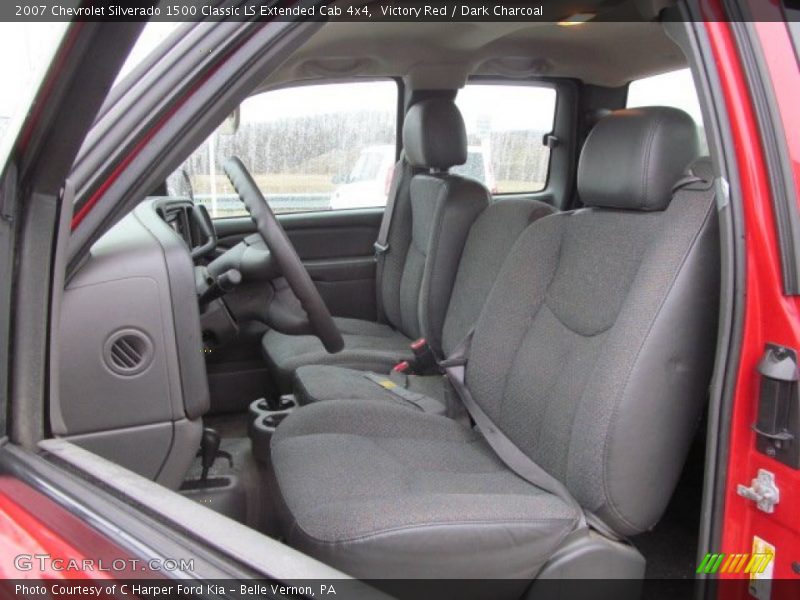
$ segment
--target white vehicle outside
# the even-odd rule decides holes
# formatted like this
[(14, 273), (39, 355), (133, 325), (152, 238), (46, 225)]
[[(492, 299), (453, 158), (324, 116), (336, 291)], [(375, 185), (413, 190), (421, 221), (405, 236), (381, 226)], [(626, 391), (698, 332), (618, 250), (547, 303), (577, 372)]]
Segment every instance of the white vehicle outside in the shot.
[[(381, 206), (385, 205), (391, 183), (395, 161), (395, 148), (390, 145), (376, 145), (366, 147), (362, 150), (350, 173), (333, 192), (330, 199), (330, 209), (360, 208)], [(469, 146), (466, 163), (452, 168), (450, 172), (480, 180), (493, 194), (496, 190), (490, 162), (490, 155), (484, 146)]]

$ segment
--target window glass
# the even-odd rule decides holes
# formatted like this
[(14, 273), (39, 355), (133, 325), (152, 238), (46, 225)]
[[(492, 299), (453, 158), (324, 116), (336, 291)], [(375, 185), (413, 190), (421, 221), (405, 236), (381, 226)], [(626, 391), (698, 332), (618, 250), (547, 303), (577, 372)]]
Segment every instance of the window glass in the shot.
[(31, 106), (38, 87), (62, 38), (68, 24), (64, 22), (5, 22), (0, 24), (0, 55), (4, 56), (0, 64), (0, 80), (6, 83), (0, 88), (0, 164), (4, 164), (9, 154), (13, 143)]
[(682, 69), (633, 81), (629, 84), (627, 103), (628, 108), (651, 106), (668, 106), (678, 108), (688, 113), (694, 120), (697, 125), (700, 140), (701, 154), (708, 154), (708, 147), (698, 98), (691, 74), (690, 69)]
[(549, 163), (550, 150), (543, 142), (543, 137), (552, 131), (556, 104), (556, 92), (553, 88), (522, 85), (469, 84), (458, 93), (456, 102), (464, 117), (468, 136), (468, 157), (465, 165), (452, 169), (452, 171), (481, 180), (493, 193), (520, 193), (540, 191), (546, 187)]
[(206, 205), (213, 218), (247, 214), (221, 168), (229, 156), (239, 156), (276, 213), (385, 206), (395, 156), (397, 85), (393, 80), (304, 86), (272, 91), (253, 96), (242, 103), (239, 128), (233, 133), (226, 133), (224, 124), (166, 181), (170, 196), (188, 195), (187, 175), (196, 201)]

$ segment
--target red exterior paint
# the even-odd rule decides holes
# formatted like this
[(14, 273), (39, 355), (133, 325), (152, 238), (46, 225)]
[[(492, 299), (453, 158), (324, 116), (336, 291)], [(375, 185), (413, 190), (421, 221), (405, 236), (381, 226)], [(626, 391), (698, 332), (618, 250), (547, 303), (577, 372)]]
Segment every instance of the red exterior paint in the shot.
[[(3, 579), (93, 579), (106, 580), (151, 578), (161, 578), (161, 572), (148, 569), (144, 560), (123, 570), (108, 570), (114, 561), (137, 558), (121, 548), (111, 539), (101, 534), (89, 524), (71, 513), (40, 492), (18, 480), (7, 476), (0, 476), (0, 576), (0, 592)], [(49, 554), (55, 559), (74, 560), (81, 564), (84, 559), (92, 559), (99, 568), (83, 571), (69, 570), (40, 569), (37, 562), (33, 561), (31, 571), (17, 570), (14, 558), (21, 554)]]
[[(26, 554), (47, 554), (67, 560), (73, 559), (80, 561), (86, 556), (75, 548), (70, 541), (53, 532), (27, 511), (0, 491), (0, 538), (4, 542), (0, 546), (0, 579), (65, 579), (76, 576), (46, 568), (41, 570), (35, 561), (31, 570), (22, 572), (15, 567), (15, 556)], [(108, 579), (106, 573), (88, 573), (83, 577)]]
[(784, 134), (792, 166), (795, 190), (800, 190), (800, 131), (800, 111), (797, 104), (800, 99), (800, 74), (795, 49), (783, 23), (777, 22), (760, 22), (755, 24), (767, 67), (770, 75), (782, 122)]
[[(800, 477), (796, 471), (756, 451), (754, 433), (751, 428), (756, 419), (759, 379), (756, 369), (768, 342), (800, 348), (800, 299), (783, 295), (782, 275), (768, 175), (752, 104), (729, 22), (707, 22), (706, 27), (721, 81), (735, 146), (735, 155), (744, 203), (746, 262), (745, 322), (739, 370), (735, 390), (724, 514), (724, 527), (721, 547), (713, 550), (728, 553), (751, 551), (753, 536), (757, 535), (776, 547), (774, 578), (797, 578), (791, 567), (792, 560), (800, 560), (800, 525), (797, 508), (800, 503)], [(759, 32), (774, 38), (764, 48), (776, 87), (782, 109), (788, 111), (787, 99), (796, 106), (796, 97), (790, 100), (784, 95), (798, 88), (798, 66), (786, 64), (794, 56), (784, 23), (759, 25)], [(760, 467), (775, 473), (782, 498), (771, 515), (758, 510), (753, 502), (736, 495), (737, 483), (750, 484)], [(796, 175), (798, 160), (797, 125), (786, 132), (795, 136), (791, 149)], [(796, 113), (789, 118), (796, 120)]]

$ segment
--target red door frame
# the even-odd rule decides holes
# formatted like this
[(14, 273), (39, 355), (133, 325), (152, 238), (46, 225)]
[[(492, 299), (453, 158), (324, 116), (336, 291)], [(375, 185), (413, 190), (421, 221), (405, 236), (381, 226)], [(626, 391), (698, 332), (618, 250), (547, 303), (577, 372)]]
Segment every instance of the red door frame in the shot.
[[(751, 551), (754, 534), (776, 547), (773, 578), (797, 579), (798, 575), (792, 568), (792, 562), (800, 559), (800, 525), (797, 508), (800, 504), (800, 472), (756, 451), (755, 436), (751, 426), (755, 422), (758, 403), (759, 377), (756, 369), (768, 342), (800, 349), (800, 297), (784, 295), (779, 246), (768, 172), (752, 100), (730, 23), (719, 21), (705, 24), (720, 80), (735, 148), (735, 156), (743, 201), (745, 256), (745, 318), (740, 360), (734, 393), (721, 548), (713, 550), (727, 553), (747, 553)], [(785, 22), (762, 22), (755, 25), (782, 119), (796, 184), (800, 184), (800, 145), (797, 103), (800, 92), (800, 81), (795, 54)], [(736, 494), (737, 484), (749, 484), (761, 467), (775, 474), (781, 497), (773, 515), (759, 511), (754, 503)], [(720, 574), (724, 579), (743, 575)]]

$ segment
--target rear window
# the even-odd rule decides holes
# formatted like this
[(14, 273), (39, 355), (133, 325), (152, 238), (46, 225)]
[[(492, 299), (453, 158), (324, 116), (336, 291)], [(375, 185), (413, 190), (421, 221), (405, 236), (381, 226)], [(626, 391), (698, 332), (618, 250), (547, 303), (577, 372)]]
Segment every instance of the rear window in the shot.
[(544, 136), (552, 131), (556, 104), (556, 90), (549, 87), (526, 85), (469, 84), (457, 94), (456, 102), (463, 115), (467, 129), (469, 150), (466, 165), (452, 169), (453, 172), (475, 178), (484, 183), (494, 193), (500, 194), (538, 192), (546, 187), (549, 167), (550, 151), (543, 141)]
[(700, 142), (701, 154), (708, 155), (708, 146), (698, 98), (692, 77), (689, 69), (682, 69), (633, 81), (629, 86), (626, 106), (630, 108), (650, 106), (668, 106), (680, 109), (688, 113), (694, 120), (697, 125)]

